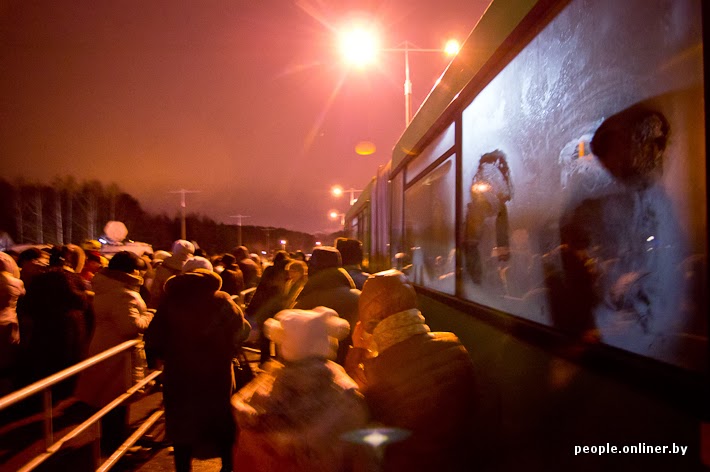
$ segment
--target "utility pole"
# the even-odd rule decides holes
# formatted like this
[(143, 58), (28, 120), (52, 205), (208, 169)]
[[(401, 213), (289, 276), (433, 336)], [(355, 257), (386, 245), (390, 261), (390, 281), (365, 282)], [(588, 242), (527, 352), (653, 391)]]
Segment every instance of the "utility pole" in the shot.
[(271, 256), (270, 255), (270, 233), (276, 228), (270, 227), (262, 228), (262, 230), (266, 233), (267, 243), (267, 249), (266, 247), (267, 257)]
[(250, 216), (238, 214), (239, 215), (234, 215), (229, 217), (232, 218), (237, 218), (238, 220), (238, 246), (242, 246), (242, 219), (245, 218), (249, 218)]
[(171, 191), (168, 193), (177, 193), (181, 194), (181, 239), (186, 240), (186, 200), (185, 195), (188, 193), (198, 193), (201, 191), (180, 189), (181, 190)]

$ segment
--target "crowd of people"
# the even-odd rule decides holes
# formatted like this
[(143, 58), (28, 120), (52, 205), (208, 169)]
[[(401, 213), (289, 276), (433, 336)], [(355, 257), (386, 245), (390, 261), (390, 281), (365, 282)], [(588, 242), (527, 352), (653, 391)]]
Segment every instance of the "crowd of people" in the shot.
[[(362, 244), (355, 239), (338, 238), (332, 246), (317, 246), (310, 255), (278, 251), (266, 265), (243, 246), (210, 257), (189, 241), (177, 239), (170, 250), (141, 256), (124, 250), (106, 261), (91, 243), (53, 248), (48, 254), (33, 248), (16, 255), (0, 254), (0, 397), (128, 340), (141, 339), (136, 347), (91, 367), (55, 388), (57, 399), (72, 395), (95, 412), (144, 378), (146, 368), (163, 370), (157, 389), (162, 387), (167, 437), (173, 446), (176, 471), (189, 471), (194, 456), (208, 454), (222, 459), (222, 470), (334, 471), (351, 470), (413, 470), (463, 470), (475, 448), (477, 392), (473, 365), (465, 348), (452, 333), (432, 333), (417, 308), (417, 295), (405, 275), (395, 269), (371, 275), (362, 269)], [(121, 406), (102, 419), (103, 446), (112, 451), (128, 436), (128, 406)], [(245, 344), (261, 349), (257, 376), (243, 388), (235, 389), (233, 361)], [(382, 453), (381, 447), (352, 439), (352, 432), (384, 432), (393, 427), (404, 433)]]

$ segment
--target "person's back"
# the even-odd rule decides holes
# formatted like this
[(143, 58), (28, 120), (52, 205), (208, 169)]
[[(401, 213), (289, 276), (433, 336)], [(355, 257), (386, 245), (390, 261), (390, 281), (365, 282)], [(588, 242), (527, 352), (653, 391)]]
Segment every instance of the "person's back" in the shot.
[(461, 470), (459, 466), (472, 463), (467, 455), (472, 449), (472, 429), (476, 427), (474, 415), (477, 401), (475, 380), (468, 353), (453, 333), (426, 333), (413, 336), (384, 350), (365, 364), (368, 386), (365, 392), (367, 404), (373, 419), (382, 424), (402, 428), (413, 433), (406, 441), (388, 446), (385, 470), (399, 471), (404, 470), (440, 471)]
[(367, 419), (365, 405), (355, 383), (340, 366), (329, 360), (333, 354), (333, 344), (349, 332), (349, 325), (331, 310), (321, 307), (313, 311), (297, 310), (285, 310), (266, 322), (266, 334), (279, 347), (280, 359), (269, 362), (262, 373), (232, 397), (233, 410), (240, 432), (235, 450), (235, 470), (259, 472), (264, 471), (294, 472), (299, 471), (332, 471), (349, 470), (353, 458), (352, 449), (339, 437), (345, 432), (364, 427)]
[(220, 275), (223, 281), (221, 290), (233, 296), (238, 295), (244, 290), (244, 279), (242, 271), (236, 264), (235, 258), (230, 254), (224, 254), (221, 259), (223, 269)]
[[(93, 280), (94, 296), (93, 303), (95, 322), (95, 329), (89, 345), (89, 357), (98, 354), (123, 342), (135, 339), (146, 330), (153, 317), (139, 293), (142, 280), (138, 274), (140, 270), (144, 270), (146, 263), (136, 255), (124, 250), (116, 254), (111, 260), (108, 267), (99, 271)], [(131, 372), (134, 367), (132, 362), (131, 351), (125, 352), (88, 369), (80, 374), (75, 395), (89, 405), (100, 408), (130, 388), (132, 384)]]
[[(20, 376), (22, 383), (27, 384), (45, 377), (79, 362), (86, 357), (90, 336), (93, 329), (93, 316), (90, 310), (88, 294), (83, 281), (75, 270), (81, 270), (82, 261), (75, 261), (66, 266), (63, 265), (63, 258), (59, 258), (51, 269), (32, 278), (26, 289), (26, 295), (18, 302), (18, 316), (23, 340), (21, 345)], [(60, 387), (58, 397), (63, 397), (71, 393), (76, 380), (72, 379)], [(70, 245), (62, 249), (70, 257), (81, 258), (83, 251), (76, 246)], [(72, 256), (73, 252), (80, 253), (80, 255)]]
[(257, 265), (249, 256), (248, 249), (244, 246), (240, 246), (232, 249), (232, 254), (235, 258), (238, 266), (243, 274), (244, 284), (244, 288), (247, 289), (257, 286), (261, 276), (259, 267)]
[(416, 305), (417, 294), (401, 272), (392, 270), (377, 274), (365, 283), (360, 299), (358, 324), (353, 337), (354, 349), (347, 355), (346, 370), (361, 386), (374, 421), (410, 431), (412, 435), (403, 441), (388, 446), (384, 466), (387, 471), (411, 470), (424, 471), (442, 471), (461, 470), (463, 465), (472, 463), (475, 448), (476, 414), (478, 395), (472, 362), (465, 348), (453, 333), (431, 333)]
[(184, 265), (186, 272), (171, 279), (166, 283), (164, 299), (145, 335), (146, 349), (153, 356), (164, 361), (163, 388), (167, 436), (174, 442), (176, 470), (189, 470), (192, 456), (199, 452), (198, 448), (216, 448), (226, 470), (231, 470), (231, 445), (236, 432), (229, 405), (232, 383), (232, 361), (248, 331), (241, 311), (228, 294), (219, 290), (221, 283), (220, 277), (212, 271), (211, 265), (204, 267), (192, 266), (201, 262), (210, 263), (205, 259), (196, 257)]
[(336, 248), (341, 254), (343, 267), (348, 273), (352, 279), (357, 289), (362, 290), (364, 283), (371, 275), (362, 270), (363, 255), (362, 244), (359, 240), (346, 238), (336, 238)]
[(151, 287), (149, 305), (150, 308), (158, 308), (163, 297), (165, 284), (170, 277), (180, 274), (187, 260), (193, 256), (195, 249), (194, 245), (190, 242), (185, 240), (177, 240), (173, 243), (171, 256), (167, 257), (155, 270), (155, 277), (152, 283)]
[(20, 339), (20, 334), (17, 313), (17, 301), (25, 292), (24, 285), (20, 277), (19, 269), (13, 258), (4, 252), (0, 252), (0, 397), (14, 390), (14, 378)]

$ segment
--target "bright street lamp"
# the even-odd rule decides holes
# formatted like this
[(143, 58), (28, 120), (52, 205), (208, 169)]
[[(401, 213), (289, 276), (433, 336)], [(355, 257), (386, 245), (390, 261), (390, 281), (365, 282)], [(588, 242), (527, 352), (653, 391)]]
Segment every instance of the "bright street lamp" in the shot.
[(405, 60), (405, 80), (404, 85), (405, 107), (405, 125), (408, 126), (412, 117), (412, 83), (410, 77), (409, 52), (435, 52), (453, 56), (457, 54), (460, 48), (459, 43), (455, 40), (449, 40), (442, 49), (427, 49), (417, 48), (407, 41), (401, 43), (403, 47), (391, 48), (379, 48), (377, 36), (373, 30), (360, 27), (342, 34), (340, 39), (341, 51), (346, 62), (358, 67), (362, 67), (374, 61), (378, 51), (389, 52), (404, 52)]
[(351, 206), (358, 200), (355, 197), (355, 192), (361, 193), (362, 190), (352, 188), (346, 189), (339, 185), (336, 185), (331, 188), (331, 192), (333, 196), (340, 198), (344, 193), (349, 193), (350, 197), (349, 201)]
[(344, 226), (345, 224), (345, 214), (341, 213), (336, 210), (331, 210), (328, 215), (330, 219), (336, 221), (339, 217), (340, 219), (340, 224)]

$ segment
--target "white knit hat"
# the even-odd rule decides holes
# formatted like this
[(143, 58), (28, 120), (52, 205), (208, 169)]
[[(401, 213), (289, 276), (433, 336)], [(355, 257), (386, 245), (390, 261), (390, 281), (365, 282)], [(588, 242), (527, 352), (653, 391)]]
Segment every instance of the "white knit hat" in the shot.
[(287, 361), (296, 361), (312, 357), (334, 358), (338, 345), (337, 341), (345, 338), (350, 333), (350, 327), (347, 320), (340, 318), (334, 310), (323, 306), (308, 310), (300, 310), (294, 309), (282, 310), (264, 323), (264, 332), (266, 336), (280, 347), (281, 356)]
[(193, 271), (197, 269), (205, 269), (213, 272), (213, 267), (210, 261), (203, 257), (199, 256), (195, 256), (185, 262), (182, 271), (184, 273)]

